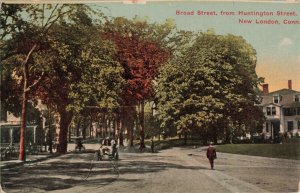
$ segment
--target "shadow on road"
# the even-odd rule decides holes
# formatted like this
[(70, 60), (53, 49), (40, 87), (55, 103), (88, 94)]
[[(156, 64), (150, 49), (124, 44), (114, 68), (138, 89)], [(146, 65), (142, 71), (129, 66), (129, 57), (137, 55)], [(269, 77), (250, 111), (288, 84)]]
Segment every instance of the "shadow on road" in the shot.
[[(146, 155), (135, 157), (130, 157), (130, 160), (123, 159), (123, 160), (115, 162), (107, 161), (92, 161), (94, 154), (68, 154), (68, 155), (60, 157), (49, 162), (43, 162), (36, 164), (13, 168), (1, 172), (1, 182), (2, 186), (8, 193), (10, 189), (16, 192), (21, 191), (25, 188), (41, 189), (40, 191), (60, 190), (72, 188), (79, 185), (85, 187), (98, 187), (107, 185), (115, 181), (115, 180), (129, 182), (141, 180), (139, 179), (126, 179), (121, 175), (128, 174), (140, 174), (158, 172), (170, 169), (199, 170), (208, 169), (203, 167), (196, 167), (174, 164), (162, 161), (162, 159), (157, 156), (154, 157), (150, 155)], [(138, 160), (142, 157), (144, 161)]]

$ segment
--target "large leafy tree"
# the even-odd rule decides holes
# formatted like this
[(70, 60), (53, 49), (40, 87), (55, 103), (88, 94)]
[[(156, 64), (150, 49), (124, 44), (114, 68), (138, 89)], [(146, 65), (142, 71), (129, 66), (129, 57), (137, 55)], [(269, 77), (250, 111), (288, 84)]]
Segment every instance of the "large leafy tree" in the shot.
[[(96, 38), (96, 42), (91, 39), (95, 36), (92, 32), (99, 26), (95, 26), (89, 14), (92, 10), (89, 7), (81, 5), (28, 5), (21, 10), (22, 14), (18, 16), (25, 21), (22, 24), (22, 29), (12, 31), (3, 42), (4, 46), (9, 49), (1, 50), (5, 59), (1, 64), (9, 64), (14, 73), (10, 74), (16, 81), (15, 82), (23, 87), (22, 118), (20, 142), (20, 159), (25, 161), (25, 140), (24, 140), (26, 121), (26, 106), (28, 98), (34, 99), (35, 98), (41, 99), (48, 104), (54, 105), (57, 111), (60, 115), (59, 152), (64, 153), (67, 148), (67, 138), (68, 126), (74, 112), (79, 112), (85, 105), (110, 103), (117, 104), (114, 100), (118, 93), (111, 88), (118, 90), (119, 86), (115, 86), (120, 82), (121, 78), (118, 74), (122, 69), (118, 67), (118, 63), (113, 61), (110, 57), (114, 51), (111, 44)], [(103, 99), (105, 94), (107, 102), (99, 101), (99, 98)]]
[[(204, 137), (205, 142), (207, 138), (216, 141), (218, 133), (224, 133), (229, 125), (238, 125), (247, 124), (250, 120), (259, 120), (260, 116), (260, 111), (256, 105), (258, 103), (255, 91), (259, 82), (259, 80), (255, 72), (256, 60), (256, 54), (254, 49), (241, 37), (230, 35), (216, 35), (210, 32), (198, 34), (191, 47), (182, 52), (180, 57), (164, 66), (158, 80), (157, 91), (159, 116), (162, 122), (163, 126), (177, 129), (181, 133), (185, 134), (195, 132)], [(256, 112), (250, 116), (245, 116), (249, 111)]]
[[(1, 31), (1, 62), (8, 60), (14, 60), (13, 65), (11, 67), (15, 73), (14, 76), (19, 78), (22, 88), (22, 103), (20, 139), (20, 154), (19, 159), (25, 161), (25, 144), (26, 112), (27, 102), (31, 89), (39, 83), (43, 76), (43, 72), (39, 74), (35, 72), (36, 68), (30, 65), (32, 62), (32, 54), (37, 51), (45, 48), (44, 40), (50, 27), (61, 18), (75, 10), (74, 7), (70, 7), (65, 5), (5, 5), (5, 4), (1, 6), (1, 23), (4, 27)], [(50, 12), (49, 16), (45, 16), (46, 9)]]
[(103, 36), (107, 39), (115, 43), (117, 51), (116, 58), (124, 68), (123, 76), (126, 82), (121, 96), (123, 100), (123, 106), (128, 107), (126, 111), (127, 113), (131, 106), (136, 106), (137, 114), (137, 125), (140, 131), (140, 147), (141, 149), (145, 147), (144, 140), (144, 105), (145, 101), (150, 99), (154, 94), (153, 81), (157, 76), (159, 67), (170, 58), (170, 50), (167, 46), (167, 38), (171, 33), (174, 26), (168, 21), (164, 24), (150, 24), (145, 20), (137, 18), (130, 20), (123, 18), (115, 18), (112, 22), (107, 22), (104, 28)]
[(68, 128), (73, 116), (82, 114), (82, 112), (91, 112), (88, 107), (97, 107), (101, 109), (108, 109), (117, 107), (119, 104), (119, 97), (123, 80), (121, 76), (122, 69), (118, 62), (113, 60), (114, 48), (110, 42), (102, 40), (99, 36), (99, 26), (94, 26), (91, 20), (81, 13), (78, 19), (75, 23), (63, 23), (54, 27), (50, 32), (51, 48), (46, 52), (49, 57), (45, 60), (42, 55), (37, 57), (42, 61), (48, 64), (49, 70), (45, 73), (45, 77), (37, 89), (38, 96), (55, 105), (57, 110), (60, 115), (59, 152), (65, 153), (67, 149), (67, 138)]

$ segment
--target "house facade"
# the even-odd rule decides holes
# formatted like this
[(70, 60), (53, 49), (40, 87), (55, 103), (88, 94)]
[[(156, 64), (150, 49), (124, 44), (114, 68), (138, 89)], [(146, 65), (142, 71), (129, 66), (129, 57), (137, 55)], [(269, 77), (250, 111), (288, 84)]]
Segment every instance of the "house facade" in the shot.
[(269, 93), (268, 88), (268, 84), (263, 84), (263, 93), (262, 100), (261, 104), (266, 118), (266, 120), (264, 124), (262, 133), (264, 134), (265, 138), (269, 138), (274, 139), (278, 138), (280, 134), (286, 134), (290, 136), (300, 135), (300, 91), (292, 90), (292, 80), (288, 80), (288, 89), (283, 89), (272, 92)]

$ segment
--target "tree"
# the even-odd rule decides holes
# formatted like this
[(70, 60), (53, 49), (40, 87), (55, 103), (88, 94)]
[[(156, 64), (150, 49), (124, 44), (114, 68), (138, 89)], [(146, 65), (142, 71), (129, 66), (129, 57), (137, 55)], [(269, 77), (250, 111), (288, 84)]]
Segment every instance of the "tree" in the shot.
[(145, 20), (138, 18), (131, 20), (123, 18), (115, 18), (114, 20), (106, 23), (103, 34), (105, 38), (115, 43), (117, 51), (116, 58), (124, 68), (124, 72), (123, 76), (126, 81), (121, 97), (123, 100), (123, 106), (136, 106), (137, 116), (137, 124), (140, 131), (140, 149), (145, 148), (144, 139), (145, 135), (144, 120), (144, 105), (146, 100), (148, 100), (154, 96), (153, 81), (157, 76), (159, 67), (169, 59), (170, 54), (170, 50), (166, 45), (166, 40), (172, 31), (174, 26), (168, 21), (164, 24), (161, 25), (157, 24), (150, 24)]
[(181, 133), (186, 134), (192, 132), (197, 133), (203, 137), (204, 142), (211, 140), (217, 141), (218, 133), (224, 133), (226, 128), (230, 125), (247, 124), (249, 119), (254, 120), (259, 118), (259, 112), (251, 116), (244, 116), (248, 110), (260, 112), (258, 111), (255, 89), (260, 82), (255, 72), (256, 58), (256, 54), (254, 49), (243, 38), (232, 35), (218, 35), (208, 32), (197, 35), (191, 47), (183, 51), (179, 57), (163, 67), (158, 79), (157, 93), (159, 118), (162, 122), (162, 126), (167, 127), (175, 128)]
[[(24, 140), (26, 121), (25, 122), (26, 106), (26, 101), (30, 98), (37, 98), (55, 106), (57, 111), (60, 115), (59, 152), (65, 153), (67, 146), (67, 138), (68, 126), (72, 118), (73, 111), (76, 112), (83, 108), (84, 105), (98, 103), (104, 103), (99, 98), (103, 99), (103, 93), (105, 93), (107, 103), (115, 103), (113, 97), (117, 95), (115, 91), (120, 87), (116, 86), (122, 78), (118, 75), (122, 69), (118, 67), (118, 63), (110, 59), (113, 52), (113, 48), (111, 44), (101, 40), (91, 41), (93, 36), (92, 31), (95, 27), (90, 15), (91, 10), (88, 6), (78, 5), (31, 5), (21, 10), (26, 16), (24, 20), (26, 25), (20, 30), (12, 33), (4, 42), (8, 52), (2, 55), (8, 56), (5, 61), (14, 61), (15, 79), (20, 79), (19, 83), (23, 85), (23, 95), (22, 118), (20, 152), (20, 159), (25, 161), (25, 140)], [(102, 85), (108, 89), (101, 90)], [(45, 16), (46, 9), (49, 16)], [(24, 67), (20, 72), (20, 66)], [(97, 83), (90, 86), (89, 83)], [(113, 87), (117, 89), (108, 90)]]
[[(60, 6), (56, 5), (53, 9), (51, 5), (46, 8), (52, 9), (52, 13), (46, 21), (46, 22), (39, 23), (33, 22), (41, 17), (43, 22), (45, 18), (44, 15), (45, 6), (43, 4), (42, 9), (39, 5), (23, 6), (8, 5), (4, 5), (0, 7), (3, 12), (1, 15), (1, 22), (4, 26), (1, 36), (1, 49), (8, 48), (8, 52), (1, 50), (1, 57), (3, 60), (12, 57), (19, 60), (16, 63), (21, 66), (22, 71), (22, 75), (19, 74), (23, 86), (22, 97), (21, 127), (20, 134), (20, 153), (19, 160), (26, 161), (25, 152), (25, 139), (26, 117), (26, 111), (27, 105), (28, 95), (31, 89), (38, 84), (42, 77), (43, 73), (38, 76), (33, 83), (29, 82), (30, 71), (29, 65), (33, 52), (40, 47), (44, 37), (48, 30), (64, 13), (63, 9), (64, 5)], [(20, 14), (26, 12), (29, 14), (25, 20)]]
[[(99, 37), (99, 32), (96, 26), (86, 23), (76, 23), (74, 24), (63, 24), (55, 27), (51, 33), (55, 39), (52, 39), (51, 48), (47, 54), (49, 56), (47, 60), (50, 70), (46, 73), (43, 82), (39, 86), (37, 90), (39, 97), (45, 97), (49, 99), (51, 103), (55, 104), (57, 111), (60, 115), (61, 119), (60, 123), (59, 144), (58, 152), (65, 153), (67, 149), (67, 134), (69, 125), (72, 119), (73, 115), (78, 115), (90, 112), (88, 108), (96, 106), (101, 109), (111, 109), (119, 106), (119, 96), (123, 79), (121, 78), (122, 69), (118, 63), (112, 59), (114, 52), (113, 46), (110, 42), (104, 41)], [(65, 34), (68, 34), (67, 39)]]

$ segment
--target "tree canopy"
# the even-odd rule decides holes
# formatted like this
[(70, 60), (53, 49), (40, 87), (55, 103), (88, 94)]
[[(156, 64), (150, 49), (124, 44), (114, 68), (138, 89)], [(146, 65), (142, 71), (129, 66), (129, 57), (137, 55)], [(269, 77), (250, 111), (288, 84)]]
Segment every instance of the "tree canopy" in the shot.
[[(14, 84), (18, 86), (24, 85), (23, 94), (23, 101), (27, 101), (28, 97), (32, 100), (39, 99), (44, 103), (53, 105), (55, 109), (60, 115), (60, 131), (59, 135), (60, 151), (62, 153), (66, 152), (68, 127), (72, 118), (72, 113), (79, 112), (88, 105), (94, 105), (102, 107), (115, 106), (119, 104), (119, 92), (122, 82), (122, 69), (117, 61), (113, 60), (114, 48), (110, 42), (101, 39), (100, 35), (99, 23), (93, 23), (90, 13), (91, 11), (87, 6), (75, 5), (33, 5), (31, 6), (25, 6), (22, 11), (28, 14), (28, 18), (24, 21), (27, 25), (21, 30), (14, 30), (3, 42), (5, 47), (9, 47), (6, 52), (2, 52), (5, 59), (0, 62), (7, 70), (7, 80), (14, 80)], [(22, 106), (22, 117), (26, 112), (26, 106)], [(15, 90), (13, 86), (8, 89)]]
[[(159, 116), (162, 122), (163, 126), (177, 129), (180, 133), (187, 132), (195, 132), (203, 136), (216, 140), (218, 131), (224, 133), (226, 128), (230, 125), (238, 125), (247, 124), (249, 118), (249, 111), (258, 112), (256, 104), (258, 104), (255, 91), (258, 84), (259, 80), (255, 72), (256, 60), (256, 53), (252, 46), (245, 41), (242, 37), (231, 35), (216, 35), (213, 33), (199, 33), (190, 47), (184, 51), (178, 59), (171, 61), (166, 65), (162, 69), (158, 79), (157, 90), (158, 106)], [(257, 118), (259, 113), (250, 116), (252, 120)]]
[[(140, 132), (140, 147), (144, 148), (145, 127), (144, 122), (144, 102), (154, 101), (155, 105), (158, 110), (158, 118), (148, 113), (148, 135), (152, 136), (161, 133), (160, 129), (169, 135), (184, 134), (196, 134), (208, 140), (217, 140), (218, 136), (224, 135), (229, 136), (234, 133), (250, 131), (251, 125), (261, 122), (263, 115), (257, 105), (257, 85), (262, 81), (257, 76), (255, 71), (256, 61), (256, 53), (252, 46), (241, 37), (232, 35), (216, 35), (212, 30), (205, 33), (196, 33), (177, 29), (173, 21), (169, 19), (162, 23), (150, 23), (148, 19), (137, 17), (130, 19), (120, 17), (109, 19), (99, 12), (86, 5), (43, 4), (23, 5), (9, 5), (3, 4), (1, 8), (0, 50), (1, 64), (1, 101), (6, 109), (22, 117), (21, 138), (24, 139), (28, 99), (34, 104), (38, 99), (49, 106), (60, 115), (59, 152), (65, 153), (67, 149), (67, 135), (69, 126), (72, 120), (78, 121), (78, 126), (84, 117), (85, 127), (92, 126), (93, 119), (98, 116), (105, 128), (112, 122), (122, 142), (122, 127), (131, 127), (129, 131), (132, 145), (133, 127), (136, 125)], [(24, 141), (20, 140), (20, 147), (24, 148)], [(157, 124), (161, 124), (159, 130)], [(85, 119), (89, 116), (90, 120)]]

